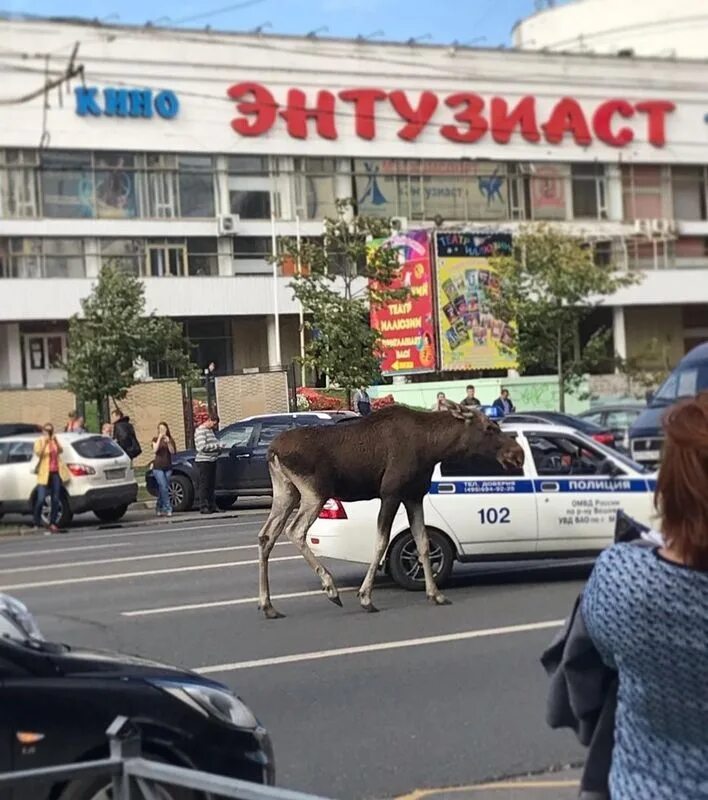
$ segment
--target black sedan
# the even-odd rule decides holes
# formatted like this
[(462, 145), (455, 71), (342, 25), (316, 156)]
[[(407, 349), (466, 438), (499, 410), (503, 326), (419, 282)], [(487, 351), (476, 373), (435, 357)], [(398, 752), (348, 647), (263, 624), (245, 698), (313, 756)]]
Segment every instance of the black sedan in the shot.
[[(281, 433), (295, 427), (319, 425), (331, 425), (358, 419), (358, 415), (348, 411), (305, 412), (256, 416), (247, 418), (225, 427), (216, 434), (219, 441), (225, 448), (218, 458), (217, 465), (215, 497), (217, 506), (223, 510), (231, 508), (240, 496), (270, 496), (272, 489), (266, 458), (269, 445)], [(189, 511), (193, 506), (198, 492), (198, 477), (195, 465), (195, 450), (187, 450), (174, 454), (170, 490), (173, 511)], [(151, 470), (147, 470), (146, 486), (149, 493), (156, 497), (158, 493), (157, 485)]]
[[(77, 649), (44, 640), (27, 608), (10, 596), (0, 595), (0, 731), (0, 772), (22, 771), (108, 757), (107, 729), (118, 715), (129, 718), (140, 734), (143, 755), (150, 759), (258, 783), (274, 784), (274, 764), (270, 739), (246, 705), (225, 686), (181, 669), (118, 653)], [(79, 780), (38, 790), (36, 786), (14, 792), (12, 800), (91, 800), (112, 797), (110, 779), (104, 776)], [(174, 800), (179, 796), (167, 788), (159, 797)]]
[(616, 448), (616, 437), (612, 430), (576, 416), (559, 412), (547, 411), (524, 411), (506, 415), (503, 421), (511, 423), (515, 422), (522, 423), (535, 422), (550, 423), (575, 429), (603, 445)]

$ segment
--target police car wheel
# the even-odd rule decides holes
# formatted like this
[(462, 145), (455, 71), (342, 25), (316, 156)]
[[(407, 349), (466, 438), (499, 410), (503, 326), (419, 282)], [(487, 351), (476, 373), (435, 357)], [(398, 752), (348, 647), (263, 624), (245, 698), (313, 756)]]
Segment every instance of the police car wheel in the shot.
[[(389, 558), (389, 571), (393, 580), (404, 589), (411, 591), (421, 591), (425, 589), (425, 583), (422, 563), (418, 556), (418, 551), (413, 537), (410, 532), (406, 532), (397, 538), (392, 547)], [(430, 544), (430, 558), (433, 571), (438, 587), (443, 587), (449, 579), (452, 572), (454, 557), (454, 550), (450, 542), (443, 534), (429, 529), (428, 533)]]

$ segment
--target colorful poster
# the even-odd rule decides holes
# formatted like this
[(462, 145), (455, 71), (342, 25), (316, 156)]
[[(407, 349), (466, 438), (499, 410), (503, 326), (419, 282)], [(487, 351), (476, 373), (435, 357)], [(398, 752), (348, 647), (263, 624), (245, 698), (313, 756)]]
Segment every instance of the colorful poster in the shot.
[(398, 249), (401, 268), (399, 278), (393, 283), (392, 288), (408, 287), (409, 297), (400, 301), (391, 302), (371, 310), (371, 326), (380, 333), (382, 345), (381, 371), (385, 375), (407, 374), (433, 371), (436, 367), (435, 327), (434, 323), (430, 250), (430, 237), (426, 231), (411, 231), (396, 236), (377, 244)]
[(438, 318), (441, 347), (442, 370), (510, 369), (516, 367), (516, 356), (511, 350), (513, 343), (513, 331), (510, 322), (495, 318), (491, 311), (490, 296), (499, 289), (498, 280), (489, 262), (490, 258), (511, 253), (511, 234), (499, 233), (487, 234), (451, 232), (436, 234)]

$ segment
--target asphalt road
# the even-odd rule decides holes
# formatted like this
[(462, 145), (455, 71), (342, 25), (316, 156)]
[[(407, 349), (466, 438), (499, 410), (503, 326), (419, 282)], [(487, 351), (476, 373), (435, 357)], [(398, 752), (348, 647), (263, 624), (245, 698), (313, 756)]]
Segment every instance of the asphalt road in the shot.
[(341, 798), (382, 798), (408, 793), (415, 789), (468, 784), (501, 776), (523, 774), (581, 760), (582, 752), (570, 733), (548, 731), (543, 720), (547, 682), (538, 659), (589, 573), (587, 563), (458, 566), (448, 607), (429, 607), (422, 595), (394, 588), (382, 575), (374, 596), (381, 613), (369, 616), (360, 611), (354, 592), (366, 568), (337, 561), (330, 564), (343, 594), (344, 609), (337, 608), (319, 593), (319, 582), (289, 543), (277, 544), (271, 559), (271, 587), (278, 607), (288, 618), (267, 622), (257, 613), (257, 535), (263, 512), (245, 511), (229, 519), (221, 517), (99, 531), (85, 528), (60, 536), (0, 540), (0, 588), (26, 601), (47, 637), (79, 645), (113, 648), (199, 669), (237, 689), (273, 734), (279, 785)]

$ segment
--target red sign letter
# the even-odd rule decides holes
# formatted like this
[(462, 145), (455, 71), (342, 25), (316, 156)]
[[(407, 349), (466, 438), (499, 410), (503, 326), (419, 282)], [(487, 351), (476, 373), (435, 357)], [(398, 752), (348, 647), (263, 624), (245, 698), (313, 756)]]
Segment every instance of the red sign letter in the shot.
[(666, 114), (673, 112), (675, 109), (675, 104), (668, 101), (658, 101), (647, 101), (636, 104), (635, 108), (639, 113), (648, 113), (648, 141), (656, 147), (662, 147), (666, 144), (665, 123)]
[(387, 98), (387, 92), (376, 89), (350, 89), (339, 92), (339, 98), (346, 102), (354, 103), (355, 125), (356, 134), (361, 138), (369, 140), (374, 139), (376, 131), (375, 108), (376, 103)]
[(454, 125), (446, 125), (441, 127), (440, 131), (443, 136), (451, 141), (465, 143), (473, 143), (479, 140), (488, 130), (488, 124), (482, 115), (484, 108), (484, 101), (479, 95), (467, 93), (457, 93), (447, 97), (445, 102), (447, 106), (453, 109), (463, 105), (463, 109), (453, 116), (456, 121), (467, 124), (467, 129), (461, 129)]
[(280, 115), (286, 122), (289, 135), (294, 138), (307, 139), (307, 120), (314, 117), (318, 135), (323, 138), (332, 140), (337, 139), (337, 134), (334, 116), (334, 111), (336, 98), (330, 91), (318, 91), (315, 108), (305, 108), (306, 97), (303, 91), (296, 89), (290, 89), (288, 93), (287, 108), (280, 111)]
[(615, 147), (623, 147), (634, 140), (634, 131), (627, 127), (620, 128), (615, 135), (612, 130), (612, 122), (614, 115), (618, 114), (625, 118), (630, 118), (634, 116), (634, 107), (625, 100), (610, 100), (598, 106), (593, 118), (593, 127), (596, 135), (602, 142)]
[(576, 100), (569, 98), (563, 98), (554, 108), (548, 121), (542, 126), (548, 142), (554, 144), (560, 144), (566, 133), (571, 133), (576, 143), (582, 146), (591, 145), (592, 139), (590, 131), (582, 109)]
[(250, 94), (253, 100), (238, 102), (236, 107), (241, 115), (256, 117), (252, 122), (246, 119), (236, 118), (231, 123), (233, 129), (238, 133), (244, 136), (258, 136), (267, 132), (273, 125), (276, 118), (277, 104), (273, 96), (266, 88), (259, 84), (250, 82), (246, 82), (231, 86), (227, 92), (228, 96), (235, 101), (242, 101), (244, 97)]
[(510, 113), (508, 109), (508, 104), (504, 99), (495, 97), (491, 102), (491, 129), (493, 138), (497, 143), (508, 144), (515, 128), (520, 125), (520, 131), (523, 138), (527, 141), (534, 143), (540, 141), (540, 135), (537, 124), (536, 118), (535, 97), (529, 96), (522, 99)]
[(437, 97), (434, 93), (427, 91), (421, 93), (417, 108), (413, 109), (409, 102), (405, 92), (401, 91), (390, 92), (389, 98), (394, 109), (408, 124), (398, 131), (398, 136), (403, 139), (411, 141), (416, 139), (429, 122), (437, 107), (438, 101)]

